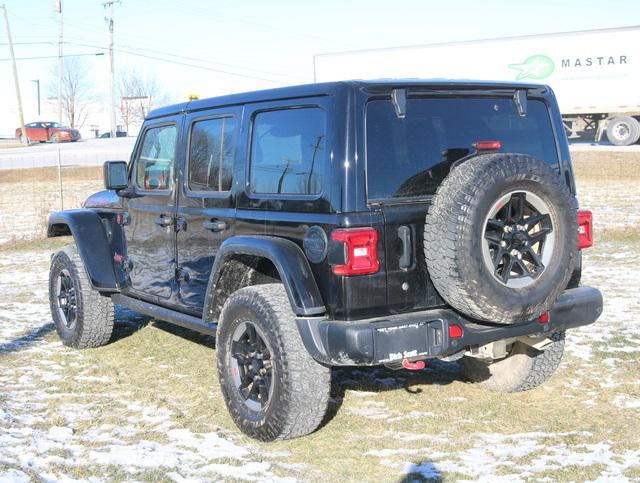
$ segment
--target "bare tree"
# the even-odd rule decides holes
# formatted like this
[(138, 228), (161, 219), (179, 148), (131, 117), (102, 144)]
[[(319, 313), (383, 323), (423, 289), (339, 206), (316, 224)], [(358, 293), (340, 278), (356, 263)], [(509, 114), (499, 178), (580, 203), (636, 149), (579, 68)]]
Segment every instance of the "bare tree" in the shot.
[[(79, 59), (71, 57), (65, 61), (64, 66), (62, 92), (62, 106), (63, 116), (70, 127), (74, 127), (79, 128), (83, 126), (90, 112), (91, 106), (94, 100), (94, 96), (91, 87), (92, 83), (87, 66)], [(57, 72), (53, 77), (56, 81), (51, 87), (51, 91), (56, 93), (53, 98), (57, 99)]]
[(133, 93), (135, 89), (130, 75), (123, 71), (118, 75), (118, 89), (120, 98), (120, 102), (119, 106), (120, 116), (126, 132), (130, 132), (131, 125), (135, 123), (137, 119), (136, 112), (136, 103), (134, 99)]
[(118, 86), (120, 97), (120, 110), (121, 118), (128, 132), (131, 124), (135, 124), (142, 123), (149, 112), (166, 100), (166, 96), (159, 86), (155, 77), (151, 75), (143, 75), (134, 70), (120, 72)]

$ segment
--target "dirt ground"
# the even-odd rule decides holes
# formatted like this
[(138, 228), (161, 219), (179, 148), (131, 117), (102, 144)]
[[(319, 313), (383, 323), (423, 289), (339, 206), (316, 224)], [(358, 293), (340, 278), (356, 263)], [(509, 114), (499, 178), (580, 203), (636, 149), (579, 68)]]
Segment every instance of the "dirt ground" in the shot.
[(491, 393), (464, 381), (455, 363), (433, 362), (422, 372), (375, 369), (335, 369), (331, 416), (320, 430), (304, 439), (268, 444), (256, 443), (239, 434), (227, 414), (214, 372), (215, 350), (211, 339), (121, 310), (113, 343), (98, 349), (77, 351), (61, 346), (52, 324), (47, 301), (48, 257), (64, 240), (11, 243), (0, 247), (0, 481), (80, 480), (153, 481), (251, 480), (296, 481), (636, 481), (640, 481), (640, 242), (638, 226), (640, 193), (640, 159), (582, 152), (574, 157), (582, 206), (594, 210), (597, 245), (585, 252), (583, 282), (603, 289), (606, 310), (597, 324), (569, 332), (565, 357), (557, 373), (546, 385), (525, 393), (506, 395)]

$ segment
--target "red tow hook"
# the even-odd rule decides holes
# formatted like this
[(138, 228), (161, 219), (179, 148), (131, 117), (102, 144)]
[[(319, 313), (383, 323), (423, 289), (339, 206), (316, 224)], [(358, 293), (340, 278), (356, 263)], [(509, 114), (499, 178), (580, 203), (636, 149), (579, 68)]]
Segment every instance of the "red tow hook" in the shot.
[(421, 360), (414, 362), (412, 362), (405, 358), (405, 359), (402, 360), (402, 365), (405, 369), (412, 370), (421, 370), (425, 368), (425, 361)]

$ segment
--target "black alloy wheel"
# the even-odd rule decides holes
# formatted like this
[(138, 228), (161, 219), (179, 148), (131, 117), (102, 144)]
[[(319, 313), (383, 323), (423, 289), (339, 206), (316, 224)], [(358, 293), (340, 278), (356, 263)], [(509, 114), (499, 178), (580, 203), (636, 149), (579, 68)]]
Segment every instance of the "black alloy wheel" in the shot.
[(510, 287), (519, 288), (529, 286), (543, 273), (553, 254), (554, 236), (549, 236), (553, 231), (553, 225), (548, 205), (538, 196), (525, 190), (520, 190), (507, 193), (499, 198), (490, 208), (485, 225), (483, 236), (483, 257), (494, 277), (501, 283)]
[(232, 337), (230, 355), (232, 379), (240, 396), (249, 409), (256, 411), (262, 410), (268, 406), (272, 392), (272, 370), (271, 351), (260, 329), (250, 321), (243, 321), (236, 328)]
[(75, 325), (77, 318), (76, 288), (75, 288), (72, 277), (67, 269), (62, 269), (57, 277), (56, 284), (57, 310), (61, 321), (67, 329), (71, 330)]

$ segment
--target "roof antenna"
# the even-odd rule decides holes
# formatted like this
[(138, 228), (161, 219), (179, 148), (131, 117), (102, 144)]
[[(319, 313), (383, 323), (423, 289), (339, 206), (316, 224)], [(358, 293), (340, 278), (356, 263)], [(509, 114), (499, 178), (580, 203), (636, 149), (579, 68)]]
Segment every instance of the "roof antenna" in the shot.
[(404, 119), (406, 116), (406, 107), (407, 93), (406, 89), (392, 89), (392, 102), (394, 106), (395, 112), (398, 119)]

